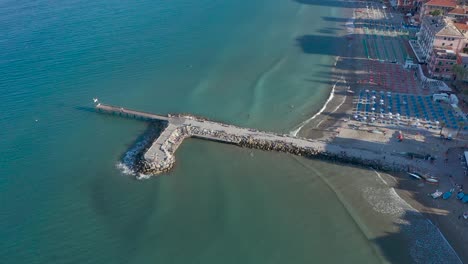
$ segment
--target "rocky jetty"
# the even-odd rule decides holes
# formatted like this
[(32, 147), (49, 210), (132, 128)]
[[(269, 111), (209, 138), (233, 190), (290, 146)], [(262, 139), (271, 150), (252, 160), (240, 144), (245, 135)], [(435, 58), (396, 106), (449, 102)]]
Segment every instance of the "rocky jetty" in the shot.
[[(190, 125), (174, 126), (169, 125), (166, 129), (151, 147), (144, 149), (144, 153), (138, 156), (141, 158), (137, 160), (137, 172), (144, 174), (160, 174), (168, 171), (173, 168), (175, 161), (175, 153), (177, 149), (186, 138), (194, 137), (236, 145), (245, 148), (257, 149), (267, 151), (275, 151), (287, 153), (308, 158), (312, 158), (335, 162), (345, 163), (367, 167), (371, 167), (378, 170), (387, 171), (402, 171), (403, 167), (384, 163), (379, 159), (366, 158), (362, 157), (370, 155), (360, 155), (359, 157), (355, 155), (348, 155), (346, 151), (340, 150), (327, 150), (327, 143), (312, 141), (305, 139), (299, 139), (302, 141), (307, 141), (309, 146), (300, 145), (280, 140), (279, 136), (283, 137), (285, 136), (271, 133), (271, 139), (266, 138), (260, 139), (252, 135), (241, 135), (233, 134), (220, 130), (212, 130)], [(146, 155), (151, 151), (157, 154)], [(157, 143), (161, 139), (163, 139), (161, 143)], [(256, 129), (251, 131), (257, 132)], [(315, 143), (316, 147), (312, 147)]]
[[(183, 126), (184, 127), (178, 127), (170, 131), (170, 135), (166, 138), (160, 146), (155, 146), (155, 142), (151, 146), (144, 150), (144, 152), (139, 155), (140, 158), (136, 161), (137, 165), (135, 167), (137, 172), (143, 174), (160, 174), (169, 171), (174, 166), (175, 162), (175, 152), (182, 142), (188, 137), (190, 137), (190, 133), (187, 131), (187, 127)], [(159, 153), (156, 156), (148, 157), (148, 152), (153, 148), (158, 148)], [(168, 131), (169, 126), (168, 126), (162, 134), (166, 131)]]
[[(168, 171), (175, 165), (175, 153), (177, 149), (186, 138), (193, 137), (236, 145), (241, 147), (271, 151), (279, 151), (309, 158), (315, 158), (335, 162), (349, 163), (386, 171), (398, 171), (407, 170), (412, 163), (406, 158), (389, 153), (367, 149), (355, 149), (325, 141), (307, 139), (283, 134), (259, 131), (255, 129), (245, 128), (214, 121), (208, 119), (187, 114), (180, 114), (164, 116), (98, 103), (95, 108), (100, 112), (121, 116), (152, 121), (162, 121), (166, 126), (162, 133), (150, 144), (141, 149), (133, 167), (136, 172), (147, 175), (161, 174)], [(429, 170), (428, 165), (419, 164), (418, 171)]]

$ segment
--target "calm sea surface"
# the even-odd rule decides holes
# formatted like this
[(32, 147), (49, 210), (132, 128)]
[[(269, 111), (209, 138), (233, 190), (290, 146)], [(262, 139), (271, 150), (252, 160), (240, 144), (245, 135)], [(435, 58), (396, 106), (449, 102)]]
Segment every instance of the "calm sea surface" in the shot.
[(351, 263), (408, 262), (420, 256), (411, 250), (413, 244), (402, 233), (413, 235), (405, 223), (396, 221), (407, 215), (403, 205), (390, 203), (396, 199), (373, 172), (295, 158), (284, 154), (255, 151), (190, 139), (177, 152), (178, 165), (169, 175), (138, 182), (117, 168), (117, 164), (148, 127), (141, 122), (100, 115), (87, 110), (94, 96), (104, 102), (157, 113), (188, 112), (240, 125), (286, 133), (319, 109), (330, 91), (329, 72), (334, 59), (334, 43), (311, 43), (306, 48), (296, 41), (299, 37), (325, 35), (331, 39), (343, 29), (345, 8), (336, 6), (337, 1), (322, 1), (262, 0), (181, 0), (103, 1), (2, 0), (0, 4), (0, 247), (0, 263)]

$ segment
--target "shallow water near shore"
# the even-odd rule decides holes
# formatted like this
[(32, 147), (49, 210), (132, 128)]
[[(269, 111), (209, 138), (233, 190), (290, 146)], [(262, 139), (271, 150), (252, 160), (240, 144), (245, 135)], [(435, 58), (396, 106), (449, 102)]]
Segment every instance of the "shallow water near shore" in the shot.
[(1, 39), (0, 76), (0, 125), (4, 132), (0, 138), (0, 199), (3, 203), (0, 218), (0, 262), (13, 263), (305, 263), (317, 262), (336, 263), (424, 262), (409, 236), (415, 235), (401, 222), (406, 212), (395, 197), (385, 196), (385, 205), (377, 193), (386, 189), (373, 171), (346, 167), (297, 158), (284, 154), (255, 151), (197, 140), (187, 140), (177, 153), (177, 165), (171, 173), (139, 182), (124, 173), (116, 166), (140, 140), (148, 125), (142, 122), (97, 114), (89, 110), (93, 96), (104, 102), (156, 113), (187, 112), (244, 126), (286, 133), (320, 109), (330, 90), (329, 72), (334, 60), (334, 43), (317, 42), (316, 53), (306, 52), (314, 45), (302, 46), (296, 39), (309, 35), (330, 36), (344, 30), (343, 24), (324, 17), (344, 17), (344, 9), (331, 4), (315, 5), (300, 3), (305, 1), (191, 1), (187, 0), (122, 2), (78, 0), (67, 3), (8, 1), (0, 3)]

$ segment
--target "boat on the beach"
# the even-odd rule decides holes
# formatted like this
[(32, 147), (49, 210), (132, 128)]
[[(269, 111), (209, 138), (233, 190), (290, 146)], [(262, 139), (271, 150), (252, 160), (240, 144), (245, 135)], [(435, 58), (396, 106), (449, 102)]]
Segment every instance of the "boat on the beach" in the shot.
[(413, 172), (412, 173), (408, 172), (408, 175), (413, 178), (418, 180), (422, 180), (423, 178), (423, 176), (417, 173)]
[(464, 203), (468, 203), (468, 195), (464, 195), (463, 199), (462, 197), (462, 202)]
[(441, 191), (437, 190), (435, 192), (431, 194), (431, 197), (434, 199), (436, 199), (440, 197), (440, 195), (441, 197), (443, 193)]
[(453, 188), (449, 191), (444, 193), (443, 195), (443, 199), (446, 200), (450, 198), (451, 197), (454, 190)]
[(436, 178), (428, 178), (425, 180), (429, 183), (434, 184), (438, 184), (439, 182), (440, 181)]
[(455, 197), (459, 200), (462, 200), (465, 195), (461, 190), (457, 195), (457, 197)]
[(424, 180), (429, 183), (432, 184), (439, 184), (439, 179), (437, 177), (425, 176), (424, 175)]

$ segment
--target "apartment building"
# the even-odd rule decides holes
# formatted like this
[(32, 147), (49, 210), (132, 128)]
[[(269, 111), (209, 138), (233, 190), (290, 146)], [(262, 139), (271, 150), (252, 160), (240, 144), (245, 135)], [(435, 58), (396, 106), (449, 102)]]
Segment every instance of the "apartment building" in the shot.
[(441, 15), (444, 16), (457, 7), (457, 3), (456, 0), (430, 0), (429, 2), (423, 3), (420, 12), (421, 19), (422, 18), (429, 15), (432, 11), (439, 10), (441, 11)]
[(392, 6), (404, 12), (407, 12), (415, 10), (417, 7), (417, 0), (391, 0), (390, 2)]
[(457, 54), (464, 52), (464, 49), (468, 47), (467, 38), (468, 25), (463, 23), (453, 23), (451, 19), (446, 17), (429, 15), (424, 17), (421, 26), (420, 30), (417, 34), (417, 42), (411, 44), (420, 62), (426, 62), (428, 66), (428, 71), (431, 77), (443, 79), (450, 79), (454, 78), (453, 66), (457, 64)]
[(448, 12), (447, 15), (448, 17), (452, 18), (452, 20), (460, 22), (465, 22), (468, 18), (468, 8), (467, 8), (464, 6), (457, 6), (457, 7)]
[(453, 50), (445, 49), (434, 48), (428, 61), (428, 65), (427, 69), (431, 77), (435, 78), (444, 79), (453, 79), (454, 77), (453, 67), (457, 64), (457, 55)]
[(420, 31), (417, 34), (417, 41), (421, 49), (423, 55), (421, 59), (426, 62), (430, 56), (432, 52), (433, 48), (438, 48), (452, 50), (456, 53), (464, 48), (464, 42), (465, 37), (448, 18), (427, 16), (423, 18)]

